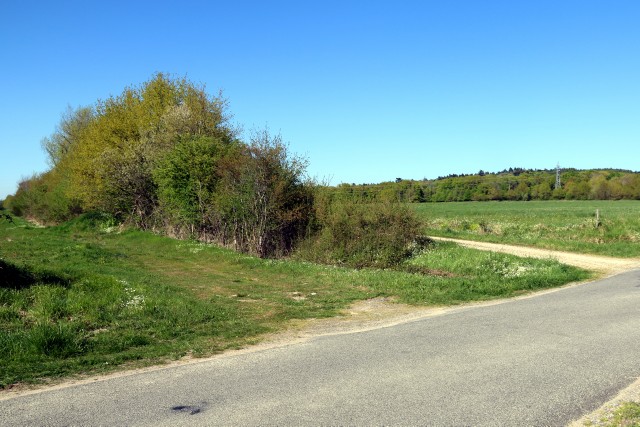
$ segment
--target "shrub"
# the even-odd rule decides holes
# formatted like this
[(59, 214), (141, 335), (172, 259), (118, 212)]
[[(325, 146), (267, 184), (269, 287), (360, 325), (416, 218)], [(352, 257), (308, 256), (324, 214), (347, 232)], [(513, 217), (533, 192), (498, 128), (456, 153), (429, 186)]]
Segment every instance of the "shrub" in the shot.
[(426, 239), (421, 234), (422, 225), (411, 209), (405, 205), (395, 202), (365, 202), (351, 198), (346, 198), (330, 200), (326, 198), (316, 204), (317, 224), (317, 232), (300, 248), (299, 255), (303, 258), (316, 262), (348, 265), (358, 268), (367, 267), (386, 268), (397, 266), (426, 244)]
[(288, 254), (305, 235), (313, 210), (313, 193), (309, 185), (305, 182), (306, 160), (290, 154), (287, 145), (283, 143), (280, 136), (271, 136), (267, 130), (253, 133), (250, 141), (225, 169), (216, 197), (216, 206), (221, 214), (224, 225), (224, 241), (233, 243), (234, 249), (263, 257), (274, 257)]
[(67, 196), (68, 180), (55, 169), (42, 174), (36, 174), (21, 181), (15, 196), (9, 196), (7, 206), (14, 215), (34, 218), (46, 223), (58, 223), (68, 220), (81, 212), (78, 202)]
[(159, 163), (154, 172), (154, 179), (158, 188), (159, 203), (164, 221), (177, 229), (179, 236), (184, 229), (192, 238), (206, 237), (206, 233), (217, 232), (218, 215), (213, 209), (214, 199), (216, 188), (222, 172), (220, 165), (221, 161), (234, 147), (218, 139), (210, 137), (185, 138), (171, 149)]

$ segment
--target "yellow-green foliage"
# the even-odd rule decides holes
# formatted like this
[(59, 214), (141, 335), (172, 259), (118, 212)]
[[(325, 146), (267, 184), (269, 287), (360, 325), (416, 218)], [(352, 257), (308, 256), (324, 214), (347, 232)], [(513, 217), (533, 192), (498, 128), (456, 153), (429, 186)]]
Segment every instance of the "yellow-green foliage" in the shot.
[(50, 157), (51, 171), (24, 181), (10, 204), (14, 213), (31, 216), (47, 222), (63, 221), (83, 211), (99, 211), (143, 229), (157, 229), (232, 246), (239, 250), (265, 257), (288, 253), (306, 230), (312, 208), (312, 193), (304, 181), (306, 162), (290, 154), (279, 136), (271, 136), (268, 131), (256, 132), (248, 143), (240, 142), (227, 122), (226, 101), (220, 97), (211, 97), (201, 88), (184, 79), (175, 79), (157, 73), (151, 80), (138, 87), (127, 88), (119, 95), (99, 101), (93, 106), (66, 111), (53, 135), (41, 143)]
[(137, 88), (127, 88), (118, 96), (96, 103), (94, 119), (71, 148), (69, 165), (74, 194), (80, 197), (85, 209), (101, 209), (122, 217), (128, 217), (140, 225), (147, 226), (156, 203), (155, 186), (152, 175), (155, 164), (182, 139), (191, 136), (210, 137), (230, 141), (234, 135), (225, 122), (225, 101), (220, 98), (209, 97), (204, 90), (183, 79), (179, 80), (169, 78), (162, 74), (157, 74), (153, 79)]

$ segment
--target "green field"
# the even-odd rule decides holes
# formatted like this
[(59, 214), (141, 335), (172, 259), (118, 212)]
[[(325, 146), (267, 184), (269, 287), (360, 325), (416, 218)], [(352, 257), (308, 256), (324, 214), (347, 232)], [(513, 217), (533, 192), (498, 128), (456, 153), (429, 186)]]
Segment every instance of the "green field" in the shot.
[(587, 278), (589, 273), (548, 260), (521, 259), (511, 256), (477, 251), (446, 243), (434, 245), (395, 270), (355, 269), (314, 264), (293, 260), (263, 260), (193, 241), (179, 241), (145, 232), (119, 229), (103, 217), (86, 215), (69, 223), (54, 227), (38, 228), (17, 217), (10, 221), (0, 218), (0, 389), (16, 384), (47, 381), (53, 378), (154, 364), (188, 355), (204, 356), (255, 342), (266, 333), (285, 329), (291, 320), (334, 316), (355, 301), (380, 296), (392, 297), (399, 302), (420, 305), (446, 305), (511, 296)]
[[(640, 201), (622, 201), (560, 201), (492, 202), (426, 203), (412, 205), (426, 224), (427, 235), (533, 246), (545, 248), (622, 257), (640, 257)], [(599, 211), (600, 223), (596, 222), (596, 211)]]

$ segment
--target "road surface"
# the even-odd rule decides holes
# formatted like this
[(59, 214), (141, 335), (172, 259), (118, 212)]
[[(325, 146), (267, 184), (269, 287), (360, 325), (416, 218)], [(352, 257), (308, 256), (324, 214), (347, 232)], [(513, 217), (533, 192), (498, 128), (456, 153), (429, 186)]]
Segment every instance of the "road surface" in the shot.
[(385, 328), (353, 333), (318, 337), (297, 343), (266, 350), (216, 357), (199, 363), (112, 378), (0, 400), (0, 426), (128, 425), (450, 425), (563, 425), (598, 407), (640, 376), (640, 269), (594, 282), (493, 305), (473, 305), (445, 310), (442, 314)]

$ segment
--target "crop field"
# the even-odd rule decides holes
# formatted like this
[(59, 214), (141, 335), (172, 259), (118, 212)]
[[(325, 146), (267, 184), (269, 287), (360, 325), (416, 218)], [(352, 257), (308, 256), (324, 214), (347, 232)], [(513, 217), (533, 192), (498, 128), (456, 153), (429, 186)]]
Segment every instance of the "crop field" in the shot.
[(426, 231), (428, 235), (522, 245), (584, 253), (588, 253), (621, 257), (640, 257), (640, 201), (622, 201), (565, 201), (487, 202), (427, 203), (412, 205), (426, 224)]
[(265, 260), (193, 241), (181, 241), (144, 232), (117, 228), (99, 216), (86, 215), (61, 226), (38, 228), (19, 218), (0, 219), (0, 389), (19, 383), (41, 383), (57, 378), (156, 364), (184, 357), (200, 357), (254, 343), (267, 333), (287, 328), (289, 320), (329, 317), (336, 315), (355, 301), (382, 296), (407, 304), (437, 306), (512, 296), (588, 278), (589, 273), (548, 260), (525, 259), (462, 248), (450, 243), (439, 243), (418, 254), (396, 270), (355, 269), (337, 266), (318, 265), (293, 259)]

